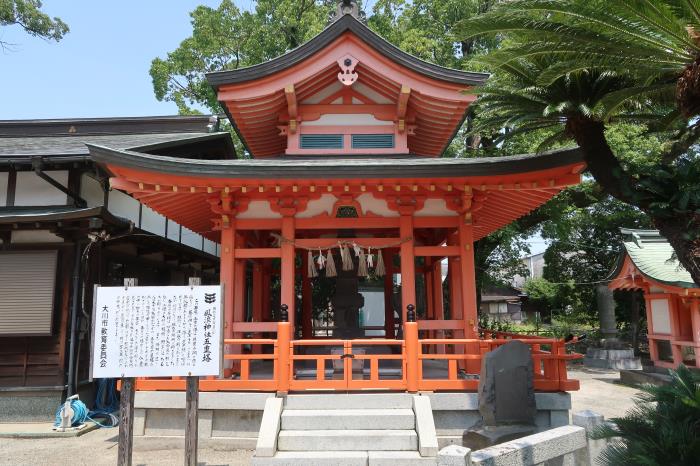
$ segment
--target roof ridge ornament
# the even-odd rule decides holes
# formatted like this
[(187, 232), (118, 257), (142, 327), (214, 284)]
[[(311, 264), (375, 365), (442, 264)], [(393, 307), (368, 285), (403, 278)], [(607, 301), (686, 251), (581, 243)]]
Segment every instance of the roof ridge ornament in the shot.
[(366, 18), (365, 12), (360, 10), (357, 1), (353, 0), (342, 0), (338, 2), (335, 14), (331, 13), (331, 22), (334, 22), (349, 14), (350, 15), (360, 21), (364, 22)]

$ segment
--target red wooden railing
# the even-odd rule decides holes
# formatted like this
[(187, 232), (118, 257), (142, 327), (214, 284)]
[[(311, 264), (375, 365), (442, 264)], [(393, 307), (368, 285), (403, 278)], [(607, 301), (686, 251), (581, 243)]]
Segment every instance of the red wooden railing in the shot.
[[(200, 380), (200, 391), (275, 391), (328, 390), (340, 391), (377, 389), (415, 392), (419, 390), (446, 391), (476, 391), (482, 358), (486, 353), (512, 340), (518, 340), (530, 346), (533, 360), (535, 389), (539, 391), (570, 391), (579, 389), (579, 382), (568, 378), (566, 361), (582, 358), (580, 354), (567, 354), (564, 340), (487, 331), (485, 339), (418, 339), (418, 322), (404, 323), (404, 339), (367, 339), (345, 340), (333, 339), (291, 340), (291, 328), (289, 322), (279, 322), (277, 330), (277, 339), (224, 339), (226, 372), (236, 374), (229, 378), (206, 377)], [(176, 378), (141, 378), (136, 381), (136, 390), (185, 390), (185, 380)], [(384, 354), (368, 353), (366, 348), (385, 347)], [(380, 370), (381, 363), (391, 367)], [(446, 378), (443, 360), (447, 362)], [(257, 371), (253, 369), (252, 364), (258, 364)]]

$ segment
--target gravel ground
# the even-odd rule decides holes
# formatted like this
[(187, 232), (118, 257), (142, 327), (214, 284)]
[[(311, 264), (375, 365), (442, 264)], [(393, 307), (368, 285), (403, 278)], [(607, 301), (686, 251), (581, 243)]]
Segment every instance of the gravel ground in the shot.
[[(21, 439), (0, 439), (0, 465), (25, 466), (75, 466), (88, 465), (92, 466), (115, 465), (117, 458), (117, 429), (100, 429), (88, 433), (80, 437), (66, 438), (25, 440)], [(572, 393), (572, 412), (591, 409), (604, 415), (606, 419), (624, 414), (633, 404), (632, 397), (639, 391), (615, 382), (619, 379), (617, 371), (584, 368), (573, 366), (569, 372), (570, 378), (581, 380), (581, 390)], [(253, 452), (245, 450), (227, 451), (199, 448), (199, 464), (208, 466), (229, 465), (247, 465)], [(169, 465), (182, 464), (184, 460), (183, 449), (168, 449), (170, 450), (133, 451), (133, 465)]]

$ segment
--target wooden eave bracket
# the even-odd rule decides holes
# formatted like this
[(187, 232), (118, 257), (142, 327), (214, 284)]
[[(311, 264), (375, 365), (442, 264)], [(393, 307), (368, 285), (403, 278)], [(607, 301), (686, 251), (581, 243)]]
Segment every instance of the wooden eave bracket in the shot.
[(405, 121), (408, 105), (408, 101), (411, 93), (411, 88), (405, 85), (402, 85), (398, 98), (397, 103), (397, 107), (396, 111), (397, 119), (398, 130), (401, 134), (406, 130), (406, 126)]
[(285, 95), (287, 103), (287, 107), (289, 118), (288, 132), (295, 133), (297, 129), (298, 107), (295, 89), (294, 84), (288, 84), (285, 88)]

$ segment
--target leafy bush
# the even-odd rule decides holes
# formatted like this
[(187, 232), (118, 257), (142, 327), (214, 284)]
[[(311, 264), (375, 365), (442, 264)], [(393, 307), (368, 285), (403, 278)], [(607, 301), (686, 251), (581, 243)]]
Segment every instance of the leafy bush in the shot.
[(601, 464), (617, 466), (696, 466), (700, 460), (700, 377), (681, 364), (677, 371), (669, 371), (673, 381), (668, 385), (660, 386), (646, 385), (642, 387), (643, 393), (637, 396), (637, 405), (624, 416), (611, 419), (612, 423), (599, 428), (592, 434), (595, 439), (608, 439), (608, 446), (601, 456)]

